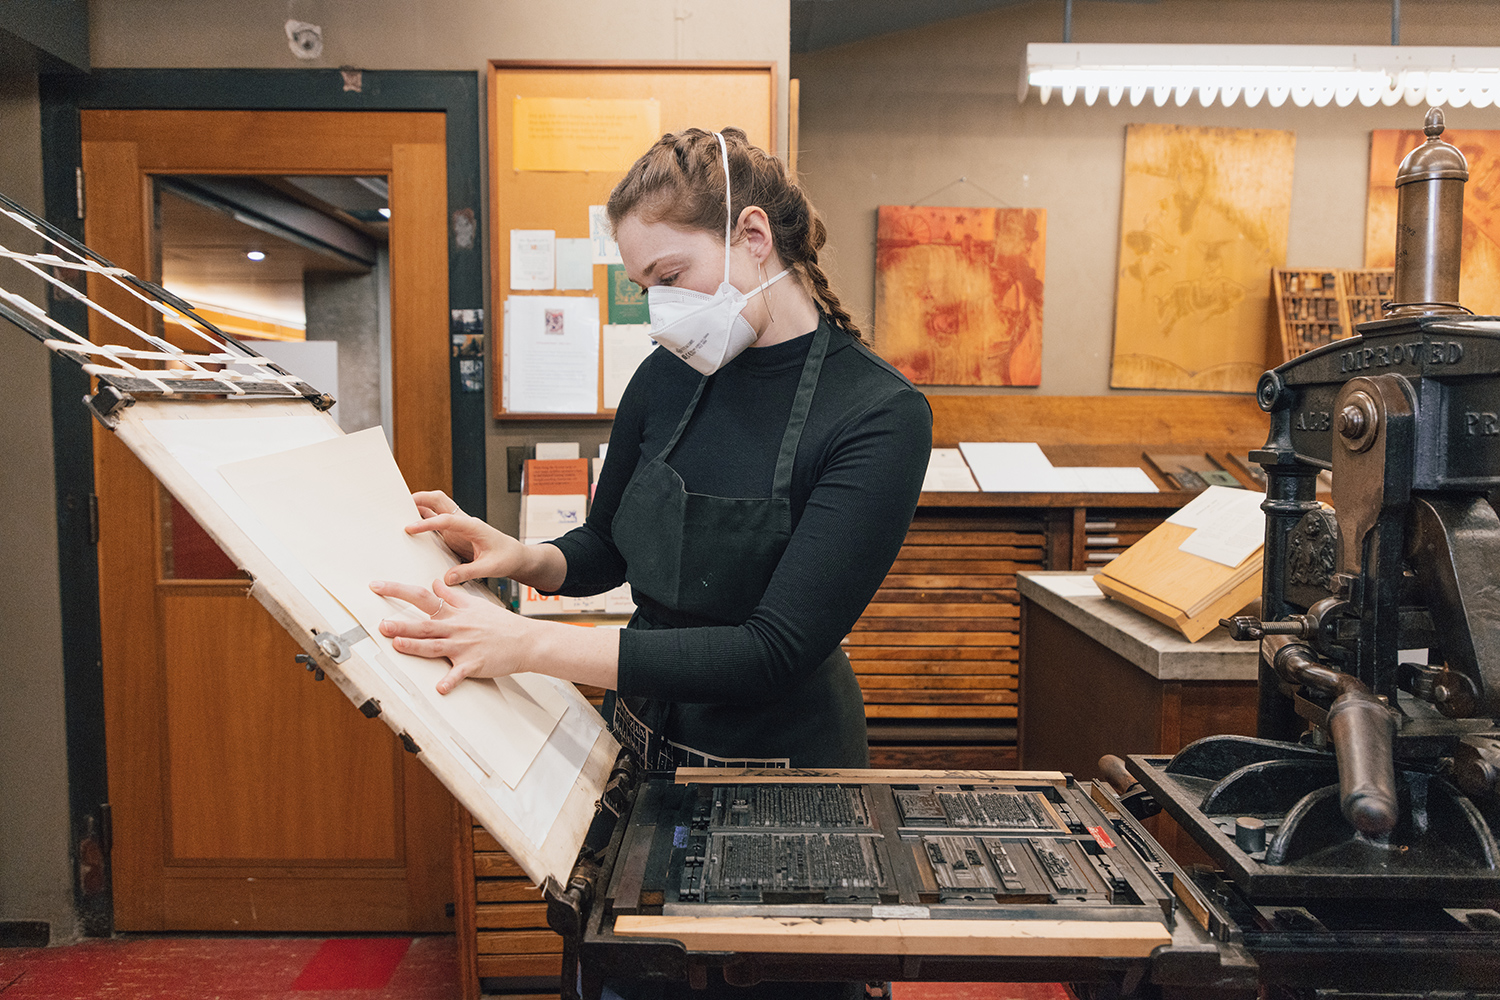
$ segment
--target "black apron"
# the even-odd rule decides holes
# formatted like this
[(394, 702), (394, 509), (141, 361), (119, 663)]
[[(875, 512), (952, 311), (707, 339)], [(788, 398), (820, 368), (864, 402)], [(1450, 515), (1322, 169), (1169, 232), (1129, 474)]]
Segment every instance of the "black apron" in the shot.
[[(666, 463), (692, 418), (710, 376), (703, 377), (665, 448), (632, 476), (614, 516), (612, 532), (633, 589), (666, 610), (650, 617), (638, 610), (629, 628), (667, 628), (742, 624), (753, 615), (792, 536), (790, 491), (793, 466), (829, 343), (829, 324), (825, 319), (814, 333), (777, 458), (770, 498), (724, 498), (688, 492), (681, 477)], [(869, 762), (862, 695), (846, 655), (837, 648), (819, 666), (776, 701), (754, 705), (694, 704), (609, 695), (603, 709), (616, 737), (650, 769), (670, 769), (678, 766), (817, 767), (863, 767)]]

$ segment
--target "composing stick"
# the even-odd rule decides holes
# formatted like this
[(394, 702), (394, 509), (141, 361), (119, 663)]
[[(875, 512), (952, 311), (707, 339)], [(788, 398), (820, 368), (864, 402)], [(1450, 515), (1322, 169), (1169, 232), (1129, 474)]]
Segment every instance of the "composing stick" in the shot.
[[(0, 256), (49, 285), (54, 300), (77, 302), (108, 325), (110, 343), (95, 343), (20, 294), (0, 286), (0, 314), (91, 375), (91, 392), (83, 402), (148, 468), (252, 581), (250, 592), (306, 652), (311, 661), (367, 716), (382, 719), (510, 854), (533, 881), (566, 884), (620, 748), (595, 711), (572, 685), (555, 681), (562, 715), (527, 767), (501, 767), (446, 717), (442, 700), (425, 699), (360, 623), (244, 505), (217, 466), (345, 438), (327, 411), (333, 400), (200, 317), (192, 305), (116, 265), (0, 194)], [(93, 299), (69, 280), (81, 275), (108, 282), (194, 337), (202, 348), (191, 352), (131, 322)], [(11, 250), (17, 240), (45, 242), (46, 252)]]

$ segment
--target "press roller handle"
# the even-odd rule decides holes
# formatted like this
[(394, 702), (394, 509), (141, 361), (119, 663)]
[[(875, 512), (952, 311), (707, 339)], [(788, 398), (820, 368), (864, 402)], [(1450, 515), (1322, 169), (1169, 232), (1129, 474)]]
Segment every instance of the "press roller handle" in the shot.
[(1361, 832), (1368, 835), (1386, 834), (1394, 828), (1399, 817), (1393, 762), (1394, 722), (1388, 710), (1366, 692), (1348, 692), (1336, 699), (1329, 710), (1327, 723), (1333, 742), (1338, 766), (1342, 812), (1350, 823)]

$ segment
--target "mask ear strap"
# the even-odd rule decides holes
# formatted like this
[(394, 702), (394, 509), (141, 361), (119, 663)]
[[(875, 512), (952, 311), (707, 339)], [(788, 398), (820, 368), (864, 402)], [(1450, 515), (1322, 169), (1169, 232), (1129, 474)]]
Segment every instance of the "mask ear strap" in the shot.
[(729, 280), (730, 265), (729, 254), (733, 221), (730, 182), (729, 162), (726, 143), (722, 133), (716, 132), (714, 134), (721, 148), (726, 185), (726, 251), (723, 282), (727, 284)]

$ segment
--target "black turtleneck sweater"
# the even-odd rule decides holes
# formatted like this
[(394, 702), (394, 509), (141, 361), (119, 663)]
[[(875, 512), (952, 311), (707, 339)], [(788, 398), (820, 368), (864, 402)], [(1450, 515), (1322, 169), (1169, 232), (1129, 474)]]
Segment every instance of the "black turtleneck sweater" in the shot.
[[(621, 696), (644, 696), (669, 702), (764, 707), (787, 696), (838, 647), (881, 583), (901, 545), (915, 509), (931, 447), (931, 413), (924, 396), (899, 373), (835, 325), (795, 462), (791, 487), (792, 538), (757, 609), (743, 624), (688, 623), (636, 586), (634, 600), (653, 627), (626, 629), (620, 639), (618, 689)], [(769, 497), (777, 456), (811, 338), (810, 334), (768, 347), (747, 349), (710, 378), (696, 411), (668, 462), (690, 492), (725, 497)], [(665, 349), (657, 348), (638, 369), (620, 403), (587, 523), (554, 541), (567, 557), (568, 573), (560, 593), (571, 596), (596, 595), (631, 579), (610, 532), (615, 511), (633, 473), (661, 453), (702, 376)]]

